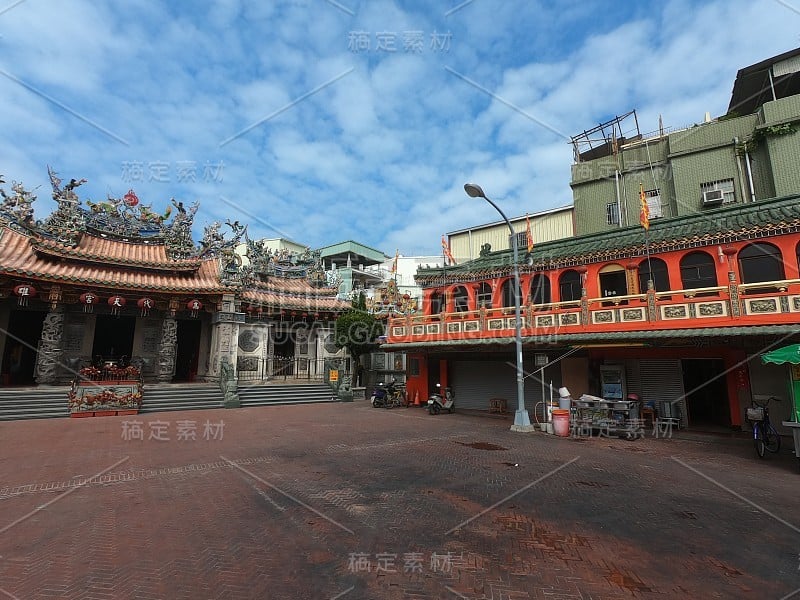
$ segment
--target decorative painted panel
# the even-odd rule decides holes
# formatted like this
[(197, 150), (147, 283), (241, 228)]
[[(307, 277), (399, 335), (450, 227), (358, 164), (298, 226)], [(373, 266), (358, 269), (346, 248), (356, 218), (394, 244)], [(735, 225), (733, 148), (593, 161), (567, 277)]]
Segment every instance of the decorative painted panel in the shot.
[(423, 325), (415, 325), (413, 326), (412, 327), (412, 335), (424, 335), (425, 331), (425, 329)]
[(405, 327), (401, 327), (395, 326), (396, 327), (392, 327), (392, 335), (400, 337), (401, 336), (405, 336), (406, 334), (406, 329)]
[[(515, 325), (516, 317), (511, 317), (513, 318), (506, 319), (506, 328), (511, 329), (515, 329)], [(520, 326), (524, 328), (524, 317), (520, 316)]]
[(535, 319), (535, 327), (552, 327), (555, 323), (555, 319), (553, 315), (540, 315), (542, 316), (537, 315)]
[(615, 316), (613, 310), (601, 310), (597, 311), (592, 311), (592, 321), (596, 324), (611, 323), (615, 322)]
[(625, 308), (620, 311), (621, 317), (622, 322), (638, 321), (645, 321), (645, 309), (640, 307), (641, 308)]
[(426, 327), (426, 333), (429, 334), (439, 334), (440, 332), (440, 324), (428, 324)]
[(462, 323), (458, 322), (449, 322), (451, 323), (447, 323), (447, 327), (446, 329), (447, 333), (460, 333), (462, 329)]
[(468, 332), (479, 331), (480, 327), (480, 322), (476, 320), (472, 321), (467, 321), (463, 323), (463, 328), (464, 332)]
[(488, 319), (488, 330), (499, 330), (504, 328), (505, 319)]
[(259, 358), (255, 356), (239, 356), (237, 362), (237, 371), (258, 371), (259, 367)]
[(560, 325), (565, 326), (578, 325), (580, 321), (580, 313), (574, 312), (576, 313), (564, 313), (559, 315)]
[(800, 312), (800, 296), (795, 295), (789, 297), (789, 310), (792, 312)]
[(689, 317), (689, 309), (688, 304), (674, 304), (676, 305), (662, 306), (661, 309), (661, 315), (663, 320), (678, 319), (685, 319)]
[(745, 299), (746, 308), (748, 314), (760, 314), (779, 313), (779, 298), (758, 298), (756, 299)]
[(696, 303), (696, 316), (699, 318), (716, 317), (727, 316), (727, 306), (725, 302), (720, 301), (716, 302)]

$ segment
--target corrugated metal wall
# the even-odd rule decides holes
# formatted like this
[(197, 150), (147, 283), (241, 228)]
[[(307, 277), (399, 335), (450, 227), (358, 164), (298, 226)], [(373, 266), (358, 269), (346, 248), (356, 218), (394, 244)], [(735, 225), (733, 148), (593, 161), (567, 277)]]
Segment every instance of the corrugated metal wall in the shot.
[(641, 397), (644, 402), (653, 401), (657, 402), (679, 400), (680, 405), (682, 425), (687, 427), (687, 408), (684, 394), (683, 373), (680, 359), (641, 359), (639, 363)]
[[(477, 228), (467, 231), (451, 235), (449, 239), (451, 252), (458, 262), (470, 260), (478, 257), (482, 245), (487, 243), (491, 245), (492, 252), (509, 248), (509, 233), (507, 225), (503, 224), (489, 227)], [(531, 227), (534, 244), (574, 236), (572, 213), (571, 209), (538, 216), (531, 215)], [(512, 222), (515, 232), (522, 232), (526, 231), (526, 222), (523, 218)]]
[[(449, 366), (450, 372), (451, 386), (456, 397), (456, 407), (468, 409), (488, 410), (490, 398), (505, 398), (509, 413), (517, 410), (516, 366), (503, 361), (475, 360), (473, 361), (452, 361)], [(532, 422), (534, 421), (533, 410), (542, 397), (541, 381), (529, 376), (525, 381), (525, 403)], [(545, 388), (545, 397), (549, 399), (550, 395), (549, 384), (552, 378), (554, 399), (559, 399), (557, 390), (561, 385), (560, 366), (554, 365), (545, 370), (543, 379), (548, 384)], [(530, 374), (531, 365), (525, 364), (526, 372)], [(540, 406), (538, 415), (542, 415)]]

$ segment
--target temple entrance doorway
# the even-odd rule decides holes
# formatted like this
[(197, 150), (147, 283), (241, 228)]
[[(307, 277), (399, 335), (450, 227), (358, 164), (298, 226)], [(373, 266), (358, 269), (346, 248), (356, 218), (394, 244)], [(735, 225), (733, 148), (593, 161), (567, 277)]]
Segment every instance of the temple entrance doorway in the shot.
[(295, 340), (290, 329), (278, 329), (274, 331), (272, 376), (293, 376), (295, 373)]
[(134, 317), (109, 315), (96, 315), (94, 340), (92, 350), (93, 361), (101, 358), (105, 361), (118, 360), (122, 358), (130, 360), (132, 353), (136, 320)]
[(35, 371), (37, 350), (46, 313), (37, 311), (14, 310), (11, 314), (2, 362), (2, 386), (31, 385), (35, 383)]
[(201, 322), (197, 319), (183, 319), (177, 321), (177, 335), (176, 366), (175, 370), (174, 381), (193, 381), (196, 377), (198, 365), (198, 353), (200, 344), (201, 330)]

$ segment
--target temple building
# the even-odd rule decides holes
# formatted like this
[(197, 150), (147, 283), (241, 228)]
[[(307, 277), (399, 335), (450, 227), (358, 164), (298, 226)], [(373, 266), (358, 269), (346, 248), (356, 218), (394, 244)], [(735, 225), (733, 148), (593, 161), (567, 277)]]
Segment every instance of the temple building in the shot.
[[(336, 298), (336, 285), (329, 285), (318, 252), (275, 250), (248, 238), (245, 226), (228, 220), (224, 234), (218, 222), (206, 227), (200, 245), (193, 242), (192, 229), (197, 203), (187, 207), (176, 201), (161, 215), (130, 191), (122, 198), (82, 203), (75, 190), (85, 181), (73, 179), (65, 186), (52, 170), (49, 175), (57, 208), (43, 221), (34, 220), (33, 203), (37, 198), (19, 183), (12, 184), (12, 194), (0, 189), (0, 376), (2, 385), (60, 384), (72, 380), (80, 367), (93, 362), (126, 363), (139, 367), (145, 382), (201, 381), (219, 378), (221, 366), (227, 362), (241, 378), (266, 379), (279, 371), (294, 374), (321, 369), (320, 360), (341, 353), (329, 343), (334, 319), (350, 305)], [(243, 243), (247, 246), (246, 260), (233, 250)]]
[[(689, 426), (741, 427), (745, 408), (756, 398), (783, 397), (783, 405), (773, 406), (774, 422), (789, 417), (793, 394), (800, 398), (800, 371), (761, 362), (763, 352), (800, 341), (800, 137), (800, 49), (739, 70), (727, 115), (688, 128), (641, 134), (633, 111), (573, 138), (575, 153), (572, 176), (576, 236), (552, 241), (530, 240), (531, 248), (520, 252), (522, 323), (526, 407), (531, 410), (564, 385), (577, 397), (583, 394), (623, 400), (632, 392)], [(437, 383), (453, 387), (459, 408), (490, 409), (493, 399), (507, 399), (509, 411), (517, 406), (515, 340), (516, 328), (513, 254), (508, 250), (493, 251), (487, 242), (476, 259), (444, 268), (422, 268), (416, 275), (424, 293), (421, 313), (396, 317), (390, 321), (383, 350), (407, 353), (409, 395), (427, 396)]]

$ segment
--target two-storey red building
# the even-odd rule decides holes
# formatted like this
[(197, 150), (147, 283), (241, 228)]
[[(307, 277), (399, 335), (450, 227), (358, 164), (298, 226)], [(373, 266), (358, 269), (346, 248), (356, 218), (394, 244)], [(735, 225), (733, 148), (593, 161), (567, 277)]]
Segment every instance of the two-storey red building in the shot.
[[(535, 245), (521, 271), (526, 406), (530, 410), (553, 389), (566, 384), (575, 397), (585, 393), (603, 395), (602, 385), (620, 385), (625, 393), (639, 393), (645, 401), (679, 403), (684, 424), (738, 426), (753, 393), (789, 398), (786, 368), (760, 364), (760, 353), (800, 339), (800, 206), (795, 196), (721, 208), (689, 216), (653, 221), (649, 231), (649, 258), (645, 250), (645, 231), (637, 226)], [(490, 398), (505, 397), (513, 408), (516, 398), (514, 346), (514, 302), (511, 251), (485, 252), (476, 260), (453, 267), (420, 270), (416, 278), (424, 288), (424, 313), (390, 320), (386, 349), (408, 352), (408, 386), (411, 394), (425, 398), (437, 381), (452, 386), (460, 407), (487, 410)]]

